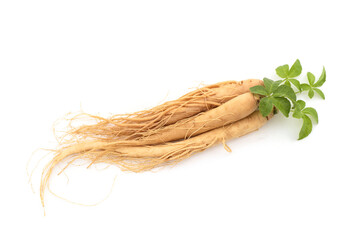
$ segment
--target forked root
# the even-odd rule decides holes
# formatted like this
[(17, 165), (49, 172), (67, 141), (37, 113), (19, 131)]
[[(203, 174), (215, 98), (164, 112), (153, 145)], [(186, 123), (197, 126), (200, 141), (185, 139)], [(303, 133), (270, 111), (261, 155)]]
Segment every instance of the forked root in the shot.
[(172, 124), (178, 121), (195, 115), (219, 106), (224, 103), (237, 96), (250, 91), (250, 87), (263, 84), (262, 80), (252, 79), (241, 81), (230, 81), (222, 82), (200, 88), (185, 95), (176, 100), (170, 101), (150, 109), (129, 114), (117, 114), (107, 118), (84, 113), (74, 117), (70, 122), (75, 121), (80, 118), (86, 118), (84, 120), (95, 121), (96, 123), (88, 125), (84, 125), (79, 127), (72, 127), (68, 133), (68, 138), (73, 141), (76, 139), (89, 139), (112, 140), (115, 138), (125, 140), (136, 140), (143, 137), (150, 130), (158, 129), (165, 126)]
[(156, 168), (176, 163), (208, 148), (216, 144), (223, 143), (227, 152), (232, 150), (224, 143), (231, 139), (242, 136), (258, 129), (266, 123), (271, 116), (264, 118), (257, 110), (249, 116), (231, 124), (206, 132), (194, 137), (178, 142), (170, 142), (165, 144), (149, 146), (127, 146), (119, 145), (116, 141), (112, 142), (101, 142), (97, 141), (83, 142), (57, 150), (55, 157), (48, 164), (45, 168), (42, 174), (40, 193), (42, 203), (44, 206), (44, 196), (45, 190), (55, 166), (61, 162), (67, 160), (68, 164), (65, 168), (78, 159), (87, 160), (92, 164), (101, 163), (106, 163), (120, 167), (123, 171), (140, 172), (147, 171)]

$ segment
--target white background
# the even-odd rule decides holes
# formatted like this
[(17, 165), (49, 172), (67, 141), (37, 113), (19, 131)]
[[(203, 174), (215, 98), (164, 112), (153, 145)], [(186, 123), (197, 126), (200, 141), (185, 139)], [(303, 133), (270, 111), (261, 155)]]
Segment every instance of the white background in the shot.
[[(278, 1), (155, 1), (30, 1), (2, 0), (0, 4), (0, 78), (1, 134), (0, 199), (1, 239), (253, 239), (360, 239), (360, 176), (358, 98), (359, 86), (359, 9), (355, 1)], [(283, 64), (291, 64), (299, 57), (305, 72), (312, 71), (318, 78), (324, 65), (327, 70), (327, 81), (322, 88), (326, 96), (325, 102), (317, 97), (307, 103), (319, 111), (319, 123), (308, 138), (301, 141), (296, 141), (301, 122), (297, 120), (286, 119), (278, 115), (260, 130), (244, 137), (227, 142), (234, 152), (228, 154), (221, 145), (196, 155), (174, 167), (141, 174), (123, 173), (115, 167), (100, 166), (87, 169), (83, 166), (68, 168), (65, 173), (52, 178), (51, 189), (60, 196), (77, 203), (92, 204), (107, 199), (94, 207), (79, 206), (60, 199), (46, 191), (46, 214), (44, 218), (38, 191), (41, 168), (49, 159), (42, 160), (32, 175), (33, 192), (27, 175), (46, 152), (36, 149), (56, 146), (52, 130), (54, 122), (69, 112), (83, 111), (107, 116), (112, 113), (126, 113), (152, 107), (166, 100), (175, 99), (201, 84), (212, 84), (220, 81), (253, 78), (274, 77), (276, 67)]]

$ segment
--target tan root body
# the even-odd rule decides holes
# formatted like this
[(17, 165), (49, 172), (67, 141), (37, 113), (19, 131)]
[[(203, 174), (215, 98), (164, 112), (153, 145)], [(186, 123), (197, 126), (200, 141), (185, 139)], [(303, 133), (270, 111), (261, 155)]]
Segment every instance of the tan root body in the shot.
[[(174, 123), (178, 121), (217, 107), (239, 95), (250, 91), (250, 88), (257, 85), (263, 85), (263, 81), (256, 79), (251, 79), (242, 81), (227, 81), (203, 87), (189, 93), (176, 100), (166, 102), (160, 105), (150, 109), (129, 114), (118, 114), (108, 118), (101, 117), (88, 114), (80, 114), (79, 117), (86, 117), (90, 120), (95, 120), (96, 124), (85, 125), (71, 129), (68, 135), (71, 139), (88, 138), (108, 140), (113, 140), (115, 137), (124, 140), (136, 140), (145, 137), (149, 130), (155, 130)], [(79, 119), (76, 116), (73, 120)]]
[(40, 188), (40, 197), (44, 207), (44, 194), (54, 168), (61, 162), (66, 162), (66, 166), (61, 170), (59, 174), (76, 160), (80, 159), (89, 161), (89, 166), (98, 163), (104, 163), (117, 166), (125, 171), (140, 172), (178, 162), (190, 156), (195, 153), (200, 152), (218, 143), (223, 143), (226, 150), (231, 151), (225, 142), (233, 138), (242, 136), (259, 128), (268, 121), (257, 111), (259, 99), (250, 92), (250, 88), (257, 85), (263, 85), (262, 80), (250, 79), (243, 81), (228, 81), (203, 87), (187, 94), (174, 101), (170, 101), (150, 109), (126, 115), (115, 115), (109, 118), (102, 118), (98, 116), (86, 115), (91, 119), (98, 121), (94, 124), (77, 127), (71, 127), (59, 144), (58, 149), (54, 150), (54, 157), (45, 167), (42, 173)]
[(269, 117), (265, 118), (257, 110), (247, 117), (222, 127), (217, 128), (182, 141), (149, 146), (148, 145), (140, 146), (125, 146), (116, 142), (103, 142), (99, 141), (85, 142), (65, 147), (57, 151), (55, 157), (48, 164), (45, 168), (42, 175), (40, 191), (40, 195), (43, 206), (45, 189), (55, 166), (62, 161), (67, 160), (69, 165), (77, 159), (84, 159), (90, 161), (90, 165), (96, 163), (105, 163), (118, 166), (125, 171), (140, 172), (150, 170), (154, 168), (176, 163), (198, 152), (200, 152), (216, 144), (223, 143), (225, 148), (229, 151), (231, 150), (226, 146), (225, 141), (242, 136), (258, 129), (266, 123)]
[[(231, 123), (241, 119), (249, 115), (257, 109), (258, 104), (258, 100), (252, 93), (248, 92), (235, 97), (232, 99), (217, 107), (188, 118), (180, 120), (173, 124), (157, 129), (148, 130), (148, 132), (144, 133), (144, 137), (136, 140), (115, 140), (118, 145), (136, 146), (147, 145), (152, 145), (164, 143), (176, 140), (186, 139), (202, 133)], [(82, 140), (90, 143), (95, 140), (86, 140)]]
[(148, 132), (148, 136), (135, 141), (129, 141), (131, 145), (158, 144), (176, 140), (189, 138), (210, 130), (226, 125), (241, 119), (249, 115), (257, 109), (258, 103), (258, 99), (256, 99), (252, 93), (248, 92), (240, 95), (215, 108), (186, 119), (181, 120), (174, 124), (166, 126), (162, 128)]

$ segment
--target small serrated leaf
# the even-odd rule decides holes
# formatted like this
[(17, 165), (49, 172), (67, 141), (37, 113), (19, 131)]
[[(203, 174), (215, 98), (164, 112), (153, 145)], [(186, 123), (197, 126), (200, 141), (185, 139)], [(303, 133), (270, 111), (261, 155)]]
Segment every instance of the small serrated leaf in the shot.
[(291, 87), (291, 84), (287, 79), (284, 83), (284, 85)]
[(291, 104), (288, 99), (287, 99), (283, 97), (273, 97), (272, 100), (273, 105), (281, 112), (282, 112), (285, 117), (288, 117), (290, 112)]
[(324, 94), (321, 90), (317, 88), (313, 88), (314, 91), (323, 99), (325, 99), (325, 95)]
[(296, 108), (300, 110), (302, 110), (306, 105), (305, 101), (301, 100), (297, 100), (294, 105), (295, 110)]
[(320, 87), (325, 83), (326, 79), (326, 74), (325, 67), (323, 67), (323, 70), (321, 76), (320, 76), (318, 81), (312, 86), (316, 87)]
[(301, 111), (296, 109), (295, 109), (292, 116), (295, 118), (300, 119), (302, 116), (303, 115)]
[(265, 87), (265, 88), (269, 94), (273, 92), (274, 90), (278, 88), (278, 87), (282, 82), (282, 80), (275, 81), (267, 78), (264, 78), (263, 80)]
[(264, 86), (258, 85), (256, 86), (254, 86), (250, 88), (251, 93), (256, 94), (262, 95), (264, 96), (268, 96), (268, 93)]
[(277, 75), (281, 77), (282, 78), (286, 78), (288, 76), (289, 70), (289, 65), (285, 64), (285, 65), (280, 66), (276, 68), (276, 71)]
[(308, 95), (310, 99), (313, 98), (314, 94), (314, 92), (312, 88), (310, 88), (308, 94)]
[(289, 71), (288, 76), (289, 78), (293, 78), (296, 77), (300, 75), (302, 71), (302, 67), (300, 61), (297, 59), (292, 66)]
[(308, 72), (307, 75), (308, 81), (311, 87), (314, 83), (315, 81), (315, 76), (310, 72)]
[(296, 95), (293, 89), (290, 87), (286, 85), (281, 85), (275, 90), (273, 96), (276, 97), (284, 97), (288, 98), (293, 102), (297, 101), (296, 100)]
[(309, 85), (305, 83), (301, 84), (301, 87), (302, 91), (306, 91), (310, 89), (311, 88), (310, 85)]
[(300, 82), (296, 79), (288, 79), (288, 81), (290, 81), (297, 89), (301, 91), (301, 86)]
[(308, 108), (304, 108), (302, 111), (302, 113), (307, 114), (305, 115), (309, 115), (316, 121), (314, 122), (318, 123), (318, 116), (317, 112), (314, 108), (310, 107), (306, 107)]
[(296, 118), (300, 119), (303, 115), (302, 111), (301, 110), (305, 107), (306, 103), (302, 100), (297, 100), (295, 103), (293, 109), (294, 107), (293, 117)]
[(311, 120), (308, 116), (304, 115), (302, 116), (303, 122), (302, 127), (300, 131), (298, 140), (300, 140), (306, 137), (311, 133), (312, 129), (312, 124)]
[(262, 115), (263, 116), (265, 117), (269, 115), (271, 112), (273, 108), (273, 106), (271, 98), (267, 97), (265, 97), (261, 99), (259, 105), (259, 110)]
[(263, 78), (264, 85), (266, 90), (269, 92), (270, 92), (270, 90), (274, 82), (274, 81), (268, 78)]

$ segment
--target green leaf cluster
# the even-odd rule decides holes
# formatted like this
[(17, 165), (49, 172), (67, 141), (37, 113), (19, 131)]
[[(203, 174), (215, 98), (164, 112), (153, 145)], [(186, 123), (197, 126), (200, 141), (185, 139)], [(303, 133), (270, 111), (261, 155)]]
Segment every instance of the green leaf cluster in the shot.
[(310, 72), (308, 72), (307, 75), (308, 83), (305, 83), (301, 84), (301, 88), (300, 91), (308, 91), (308, 94), (309, 98), (313, 98), (315, 92), (323, 99), (325, 99), (325, 95), (324, 94), (319, 88), (320, 87), (325, 83), (326, 79), (326, 72), (324, 67), (321, 75), (317, 81), (314, 80), (316, 79), (315, 76)]
[(299, 140), (304, 138), (308, 136), (311, 133), (312, 129), (312, 122), (310, 118), (310, 117), (314, 119), (317, 124), (318, 122), (318, 115), (317, 111), (314, 108), (310, 107), (306, 107), (305, 109), (306, 103), (302, 100), (298, 100), (294, 105), (293, 117), (296, 118), (301, 119), (303, 120), (303, 124), (299, 134)]
[(276, 72), (279, 77), (283, 78), (283, 83), (288, 86), (294, 85), (298, 90), (301, 90), (301, 86), (300, 82), (295, 78), (297, 77), (301, 74), (302, 70), (302, 67), (300, 61), (297, 59), (291, 67), (289, 70), (289, 65), (286, 64), (278, 67), (276, 68)]
[[(308, 97), (313, 98), (315, 91), (321, 98), (325, 99), (324, 93), (319, 88), (326, 82), (326, 72), (324, 67), (321, 75), (317, 81), (315, 81), (315, 76), (309, 72), (307, 74), (307, 79), (308, 83), (301, 83), (297, 78), (302, 74), (302, 67), (300, 61), (297, 59), (290, 68), (288, 64), (277, 67), (275, 71), (278, 76), (283, 79), (279, 80), (272, 80), (268, 78), (263, 78), (264, 86), (255, 86), (249, 89), (254, 94), (260, 95), (261, 97), (259, 104), (259, 111), (264, 117), (268, 116), (271, 112), (278, 110), (286, 117), (289, 117), (291, 111), (293, 118), (302, 119), (303, 121), (302, 127), (299, 133), (299, 140), (308, 136), (312, 130), (313, 124), (311, 118), (318, 124), (318, 115), (316, 110), (311, 107), (305, 107), (306, 103), (302, 100), (298, 100), (296, 95), (305, 91), (308, 91)], [(298, 89), (296, 93), (294, 89)]]
[(267, 78), (263, 78), (264, 86), (255, 86), (250, 89), (252, 93), (261, 95), (263, 96), (260, 101), (259, 106), (259, 111), (264, 117), (270, 114), (274, 108), (278, 109), (284, 116), (288, 117), (291, 107), (291, 102), (296, 102), (296, 95), (293, 89), (286, 85), (280, 85), (283, 81), (275, 81)]

